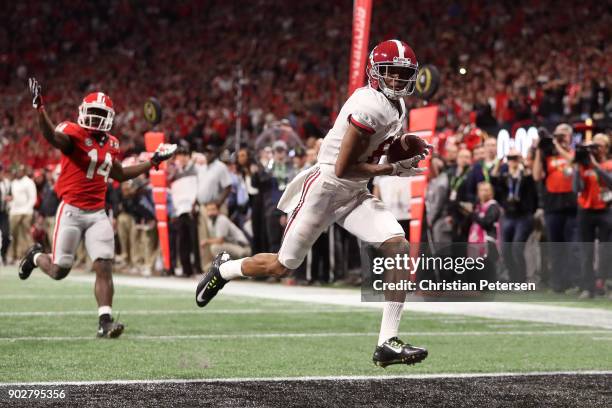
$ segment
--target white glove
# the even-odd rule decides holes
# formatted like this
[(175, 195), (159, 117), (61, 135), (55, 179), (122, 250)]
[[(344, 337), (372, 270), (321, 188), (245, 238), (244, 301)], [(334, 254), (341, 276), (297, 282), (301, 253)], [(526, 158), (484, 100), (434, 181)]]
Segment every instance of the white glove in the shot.
[(168, 159), (173, 156), (173, 155), (177, 149), (177, 144), (169, 144), (161, 143), (158, 147), (154, 153), (152, 159), (151, 157), (151, 162), (154, 166), (157, 169), (162, 162)]
[(38, 109), (42, 107), (43, 105), (42, 93), (41, 86), (34, 77), (30, 77), (28, 81), (28, 88), (31, 94), (32, 98), (32, 104), (33, 108)]
[(407, 177), (423, 174), (426, 170), (425, 168), (421, 168), (417, 167), (419, 161), (423, 160), (425, 158), (425, 154), (421, 154), (423, 155), (418, 155), (411, 158), (399, 161), (390, 165), (394, 168), (393, 169), (390, 175), (392, 176)]

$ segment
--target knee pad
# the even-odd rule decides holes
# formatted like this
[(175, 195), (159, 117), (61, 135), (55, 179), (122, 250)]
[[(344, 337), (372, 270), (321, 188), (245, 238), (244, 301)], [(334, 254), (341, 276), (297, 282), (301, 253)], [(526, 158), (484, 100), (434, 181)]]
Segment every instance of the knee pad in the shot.
[(72, 255), (65, 254), (55, 258), (54, 261), (54, 265), (55, 265), (60, 269), (65, 269), (69, 271), (73, 265), (74, 261), (74, 256)]

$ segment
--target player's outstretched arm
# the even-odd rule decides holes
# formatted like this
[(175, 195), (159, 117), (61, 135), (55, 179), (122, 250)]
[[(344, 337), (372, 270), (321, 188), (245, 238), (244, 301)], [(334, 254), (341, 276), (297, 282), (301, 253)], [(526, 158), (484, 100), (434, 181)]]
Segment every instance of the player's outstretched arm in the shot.
[(110, 177), (117, 181), (122, 182), (135, 178), (148, 171), (153, 167), (158, 168), (163, 161), (167, 160), (173, 156), (177, 148), (177, 144), (160, 144), (150, 161), (141, 163), (132, 166), (124, 167), (119, 161), (114, 160), (112, 168), (111, 167)]
[(403, 177), (408, 177), (421, 174), (426, 170), (417, 167), (419, 161), (425, 158), (428, 153), (428, 149), (423, 155), (418, 155), (412, 158), (389, 164), (358, 163), (358, 159), (364, 154), (369, 145), (368, 135), (360, 129), (351, 123), (343, 139), (335, 166), (335, 173), (337, 177), (350, 179), (353, 178), (369, 178), (382, 175), (391, 175)]
[(53, 146), (61, 150), (63, 153), (68, 154), (72, 148), (72, 142), (69, 136), (61, 132), (57, 131), (55, 126), (50, 119), (44, 107), (41, 86), (35, 78), (29, 78), (28, 87), (32, 97), (32, 105), (38, 112), (39, 125), (46, 140)]
[(350, 124), (343, 138), (337, 160), (335, 164), (335, 173), (337, 177), (349, 179), (354, 178), (365, 178), (391, 174), (393, 170), (392, 164), (358, 163), (358, 160), (368, 148), (369, 144), (369, 135), (352, 124)]

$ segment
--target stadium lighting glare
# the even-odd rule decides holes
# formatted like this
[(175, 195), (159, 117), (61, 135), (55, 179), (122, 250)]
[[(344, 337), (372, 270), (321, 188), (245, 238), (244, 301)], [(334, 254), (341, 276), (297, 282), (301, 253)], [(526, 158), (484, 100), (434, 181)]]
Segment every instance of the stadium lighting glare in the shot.
[(467, 71), (468, 70), (464, 67), (460, 67), (459, 69), (459, 73), (462, 75), (466, 75)]

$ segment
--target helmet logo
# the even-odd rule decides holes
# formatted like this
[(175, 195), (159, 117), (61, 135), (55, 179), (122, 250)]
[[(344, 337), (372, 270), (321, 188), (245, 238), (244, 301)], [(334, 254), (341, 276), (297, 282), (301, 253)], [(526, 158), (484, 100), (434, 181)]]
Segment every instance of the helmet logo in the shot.
[(397, 56), (393, 57), (393, 62), (405, 65), (411, 65), (412, 63), (410, 58), (400, 57)]

